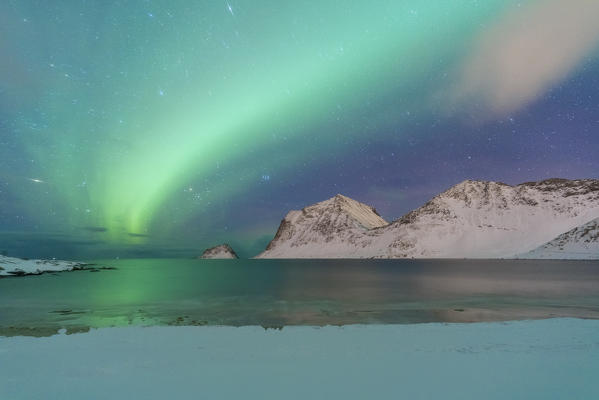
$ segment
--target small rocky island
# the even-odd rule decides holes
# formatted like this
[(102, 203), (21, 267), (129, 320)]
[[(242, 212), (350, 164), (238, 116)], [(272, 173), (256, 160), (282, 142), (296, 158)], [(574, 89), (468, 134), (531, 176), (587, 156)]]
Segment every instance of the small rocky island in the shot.
[(217, 246), (206, 249), (203, 253), (199, 258), (202, 259), (237, 259), (239, 258), (235, 252), (230, 245), (226, 244), (222, 244)]

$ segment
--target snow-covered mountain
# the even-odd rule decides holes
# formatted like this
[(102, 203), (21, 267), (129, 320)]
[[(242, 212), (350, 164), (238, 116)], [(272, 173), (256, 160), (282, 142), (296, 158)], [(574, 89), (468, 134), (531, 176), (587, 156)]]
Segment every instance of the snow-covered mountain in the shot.
[(77, 269), (83, 269), (87, 264), (79, 262), (54, 260), (48, 260), (24, 259), (2, 256), (0, 256), (0, 276), (11, 276), (34, 275), (40, 274), (46, 272), (50, 272), (69, 271)]
[(259, 258), (397, 258), (405, 257), (426, 258), (489, 258), (508, 257), (529, 251), (570, 230), (599, 216), (599, 180), (578, 180), (550, 179), (539, 182), (530, 182), (513, 186), (497, 182), (477, 181), (465, 181), (436, 196), (423, 206), (388, 224), (369, 206), (339, 195), (326, 201), (307, 207), (300, 211), (290, 211), (282, 222), (275, 237)]
[(204, 259), (237, 259), (238, 257), (234, 250), (227, 244), (222, 244), (205, 250), (199, 258)]
[(362, 257), (364, 247), (374, 245), (363, 238), (370, 230), (389, 225), (372, 207), (339, 194), (334, 197), (325, 201), (306, 207), (300, 211), (291, 210), (282, 221), (274, 238), (263, 252), (257, 258), (311, 258)]
[(599, 259), (599, 218), (597, 218), (560, 235), (547, 243), (529, 252), (516, 256), (519, 258), (545, 259)]

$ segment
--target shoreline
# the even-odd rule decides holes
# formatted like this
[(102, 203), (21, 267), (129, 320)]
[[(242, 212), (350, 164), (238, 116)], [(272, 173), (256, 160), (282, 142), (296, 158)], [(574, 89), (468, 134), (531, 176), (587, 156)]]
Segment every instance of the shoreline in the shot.
[[(501, 324), (533, 322), (552, 320), (574, 320), (595, 321), (599, 322), (599, 316), (581, 315), (575, 315), (565, 315), (537, 316), (506, 317), (498, 319), (478, 319), (430, 320), (395, 322), (372, 322), (324, 323), (320, 324), (308, 323), (273, 323), (257, 324), (253, 323), (243, 324), (212, 323), (204, 321), (190, 321), (179, 317), (169, 322), (153, 322), (95, 326), (82, 324), (35, 326), (26, 325), (18, 326), (8, 326), (0, 327), (0, 339), (21, 337), (38, 338), (49, 338), (62, 335), (68, 336), (88, 333), (100, 330), (111, 329), (128, 329), (193, 328), (228, 329), (260, 329), (266, 331), (274, 330), (279, 331), (302, 328), (325, 329), (333, 328), (348, 329), (385, 326), (390, 327), (437, 325), (445, 326), (454, 325)], [(459, 313), (465, 312), (461, 309), (452, 310)], [(482, 310), (471, 310), (476, 313)], [(64, 315), (69, 315), (66, 311)]]

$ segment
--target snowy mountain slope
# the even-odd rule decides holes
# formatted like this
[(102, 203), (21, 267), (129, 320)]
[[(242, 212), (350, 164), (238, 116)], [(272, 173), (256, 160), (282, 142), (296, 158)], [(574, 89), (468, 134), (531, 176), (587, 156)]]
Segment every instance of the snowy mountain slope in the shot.
[(360, 257), (360, 246), (372, 245), (368, 241), (364, 241), (364, 235), (369, 230), (388, 225), (386, 221), (371, 207), (339, 194), (332, 198), (307, 207), (299, 211), (295, 210), (289, 212), (282, 221), (274, 238), (263, 252), (256, 258), (306, 258)]
[(517, 258), (544, 259), (599, 259), (599, 218), (597, 218), (560, 235), (547, 243), (529, 252), (517, 256)]
[(237, 259), (238, 257), (234, 250), (227, 244), (222, 244), (205, 250), (199, 258), (204, 259)]
[(390, 257), (451, 257), (487, 258), (506, 257), (535, 248), (560, 234), (599, 216), (599, 180), (574, 180), (551, 179), (546, 181), (526, 183), (514, 186), (495, 182), (465, 181), (437, 196), (422, 207), (410, 213), (391, 224), (381, 236), (379, 242), (386, 252), (375, 256)]
[[(476, 181), (465, 181), (436, 196), (424, 205), (388, 225), (381, 223), (376, 226), (357, 226), (332, 225), (319, 214), (328, 208), (321, 207), (324, 202), (306, 208), (300, 212), (290, 212), (283, 221), (276, 236), (263, 253), (257, 256), (263, 258), (394, 258), (407, 257), (424, 258), (489, 258), (508, 257), (531, 250), (554, 238), (558, 235), (599, 216), (599, 180), (577, 180), (551, 179), (539, 182), (529, 182), (514, 186), (496, 182)], [(311, 218), (297, 219), (307, 213), (311, 214)], [(351, 200), (366, 209), (370, 207)]]
[(8, 257), (4, 256), (0, 256), (0, 276), (12, 276), (33, 275), (40, 274), (44, 272), (49, 272), (70, 271), (76, 269), (81, 269), (88, 264), (77, 262), (53, 260), (30, 260)]

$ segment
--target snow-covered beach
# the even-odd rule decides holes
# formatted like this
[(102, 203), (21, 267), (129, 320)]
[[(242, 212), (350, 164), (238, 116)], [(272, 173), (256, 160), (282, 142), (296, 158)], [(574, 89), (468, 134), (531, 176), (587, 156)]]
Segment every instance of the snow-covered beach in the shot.
[(200, 398), (231, 399), (364, 399), (369, 398), (444, 399), (590, 399), (599, 397), (599, 382), (596, 378), (599, 364), (599, 320), (551, 319), (501, 323), (390, 325), (356, 325), (340, 327), (286, 327), (281, 330), (265, 330), (259, 327), (149, 327), (107, 328), (74, 335), (61, 334), (43, 338), (21, 337), (0, 337), (0, 398), (13, 400), (26, 399), (196, 399)]

